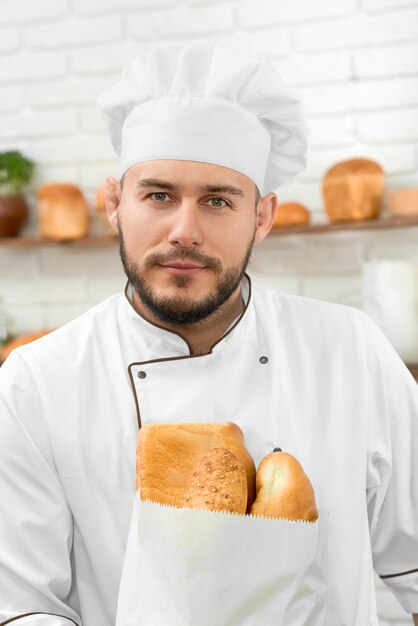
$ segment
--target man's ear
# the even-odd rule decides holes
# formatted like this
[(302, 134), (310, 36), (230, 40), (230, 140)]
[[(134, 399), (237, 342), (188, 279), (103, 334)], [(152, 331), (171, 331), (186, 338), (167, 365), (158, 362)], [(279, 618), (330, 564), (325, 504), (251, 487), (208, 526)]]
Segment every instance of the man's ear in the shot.
[(278, 207), (278, 201), (277, 196), (274, 192), (270, 192), (265, 196), (260, 199), (257, 205), (257, 225), (255, 237), (255, 243), (259, 243), (265, 238), (272, 228)]
[(119, 181), (113, 177), (108, 177), (105, 184), (105, 199), (106, 209), (108, 220), (114, 232), (118, 233), (118, 209), (120, 204), (121, 198), (121, 190)]

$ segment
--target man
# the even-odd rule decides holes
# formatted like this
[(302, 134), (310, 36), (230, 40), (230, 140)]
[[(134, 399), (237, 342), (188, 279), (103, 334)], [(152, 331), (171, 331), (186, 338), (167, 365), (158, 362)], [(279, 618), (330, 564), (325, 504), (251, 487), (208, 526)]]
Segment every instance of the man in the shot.
[(13, 351), (0, 372), (0, 483), (1, 487), (0, 562), (0, 621), (31, 626), (110, 626), (114, 624), (122, 566), (135, 491), (135, 450), (138, 428), (149, 422), (236, 422), (244, 432), (246, 444), (256, 463), (277, 445), (296, 456), (312, 481), (319, 508), (329, 512), (327, 625), (334, 626), (377, 624), (373, 567), (409, 613), (418, 613), (418, 453), (418, 394), (414, 380), (375, 324), (356, 309), (279, 293), (252, 283), (246, 269), (253, 245), (262, 241), (271, 229), (277, 207), (276, 188), (296, 175), (305, 165), (306, 130), (297, 101), (269, 63), (199, 43), (155, 47), (128, 64), (120, 81), (98, 98), (113, 143), (121, 159), (121, 181), (109, 177), (106, 192), (109, 221), (119, 234), (121, 257), (128, 281), (125, 293), (112, 296), (80, 317), (38, 341)]

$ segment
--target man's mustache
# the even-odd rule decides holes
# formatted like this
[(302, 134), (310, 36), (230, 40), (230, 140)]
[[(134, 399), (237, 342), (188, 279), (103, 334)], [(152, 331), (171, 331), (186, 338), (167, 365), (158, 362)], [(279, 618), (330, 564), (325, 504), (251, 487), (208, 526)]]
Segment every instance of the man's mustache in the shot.
[(187, 261), (208, 267), (218, 272), (222, 270), (222, 265), (218, 260), (201, 254), (200, 252), (193, 250), (181, 252), (177, 251), (165, 253), (155, 253), (151, 254), (145, 259), (144, 264), (147, 269), (157, 264), (165, 264), (174, 263), (179, 260), (183, 262)]

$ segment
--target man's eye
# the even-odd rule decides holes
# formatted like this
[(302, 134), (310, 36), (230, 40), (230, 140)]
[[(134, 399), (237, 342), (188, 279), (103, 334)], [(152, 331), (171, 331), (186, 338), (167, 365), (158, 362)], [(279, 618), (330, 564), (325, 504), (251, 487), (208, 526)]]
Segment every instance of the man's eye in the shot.
[[(214, 202), (213, 206), (217, 207), (218, 208), (223, 208), (230, 205), (227, 202), (221, 198), (212, 198), (211, 197), (210, 202)], [(219, 204), (222, 203), (224, 204)]]
[(165, 192), (154, 192), (149, 195), (150, 198), (151, 196), (153, 200), (154, 199), (158, 201), (163, 201), (165, 200), (165, 196), (167, 196), (169, 195)]

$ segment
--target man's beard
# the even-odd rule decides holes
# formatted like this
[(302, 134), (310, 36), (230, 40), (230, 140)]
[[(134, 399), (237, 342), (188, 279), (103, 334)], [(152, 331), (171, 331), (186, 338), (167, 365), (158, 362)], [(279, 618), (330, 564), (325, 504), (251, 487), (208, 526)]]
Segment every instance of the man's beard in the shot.
[[(222, 306), (237, 289), (243, 278), (252, 253), (255, 236), (255, 230), (241, 263), (229, 269), (222, 274), (223, 268), (219, 261), (206, 257), (199, 252), (193, 249), (186, 251), (174, 251), (169, 254), (150, 255), (144, 265), (140, 265), (127, 255), (121, 228), (119, 223), (120, 256), (125, 273), (142, 303), (163, 323), (170, 325), (186, 325), (195, 324), (207, 318)], [(186, 295), (173, 297), (156, 295), (153, 289), (152, 283), (145, 281), (145, 271), (159, 263), (165, 263), (174, 262), (174, 260), (190, 261), (206, 266), (210, 269), (201, 271), (212, 271), (221, 276), (217, 284), (216, 293), (207, 295), (196, 301)], [(179, 290), (187, 288), (192, 277), (171, 275), (173, 280)]]

